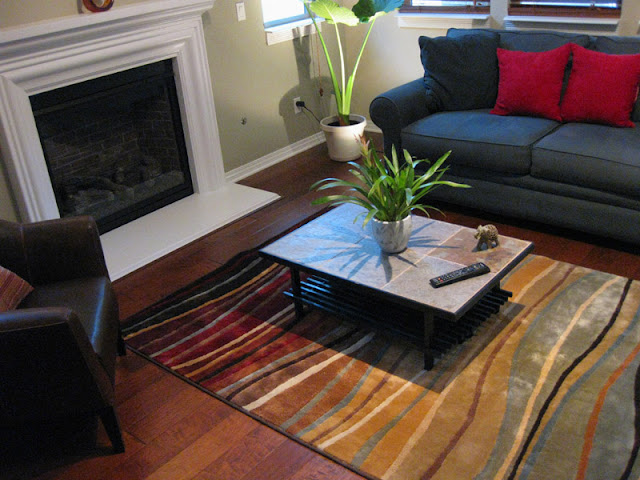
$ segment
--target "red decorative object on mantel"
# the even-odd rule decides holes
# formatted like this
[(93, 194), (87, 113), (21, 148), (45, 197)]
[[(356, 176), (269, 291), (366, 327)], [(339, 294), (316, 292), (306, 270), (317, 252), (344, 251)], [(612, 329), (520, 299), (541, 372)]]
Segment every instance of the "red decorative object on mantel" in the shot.
[(100, 12), (108, 10), (112, 7), (115, 0), (82, 0), (83, 4), (89, 11), (94, 12)]

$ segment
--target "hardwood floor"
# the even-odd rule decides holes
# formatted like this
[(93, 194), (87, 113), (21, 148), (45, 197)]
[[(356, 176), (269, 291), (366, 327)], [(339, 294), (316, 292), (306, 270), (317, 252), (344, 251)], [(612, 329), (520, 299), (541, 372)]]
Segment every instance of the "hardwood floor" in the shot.
[[(305, 479), (352, 480), (362, 477), (291, 440), (193, 387), (129, 351), (127, 356), (118, 359), (116, 388), (118, 409), (127, 451), (119, 455), (111, 454), (108, 440), (100, 425), (97, 446), (55, 445), (60, 440), (53, 440), (46, 449), (35, 449), (13, 458), (0, 473), (2, 479), (29, 478), (71, 480), (131, 479), (238, 480), (301, 480)], [(115, 282), (123, 319), (223, 264), (238, 252), (254, 247), (296, 224), (321, 208), (310, 204), (316, 194), (307, 190), (315, 180), (329, 176), (345, 176), (349, 166), (329, 161), (323, 145), (269, 168), (241, 183), (275, 192), (282, 196), (281, 200), (195, 242), (170, 255)], [(535, 241), (535, 253), (640, 280), (640, 259), (638, 249), (578, 234), (510, 220), (442, 205), (447, 221), (473, 227), (485, 223), (494, 223), (502, 234)]]

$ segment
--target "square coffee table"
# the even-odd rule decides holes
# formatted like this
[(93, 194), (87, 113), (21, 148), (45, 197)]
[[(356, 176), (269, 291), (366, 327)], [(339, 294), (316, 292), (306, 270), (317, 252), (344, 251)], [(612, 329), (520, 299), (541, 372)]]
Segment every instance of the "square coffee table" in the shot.
[[(432, 369), (434, 361), (434, 329), (466, 319), (472, 323), (497, 312), (511, 295), (500, 288), (500, 280), (533, 249), (533, 243), (500, 235), (500, 247), (478, 251), (473, 229), (419, 216), (413, 216), (413, 229), (408, 248), (402, 253), (389, 255), (382, 252), (360, 220), (354, 224), (354, 217), (364, 209), (356, 205), (346, 204), (333, 209), (261, 249), (260, 254), (290, 268), (292, 280), (292, 295), (298, 317), (304, 315), (304, 304), (320, 308), (356, 321), (372, 322), (383, 328), (417, 339), (424, 348), (425, 369)], [(483, 262), (490, 267), (490, 273), (434, 289), (428, 279), (477, 262)], [(300, 271), (309, 274), (301, 283)]]

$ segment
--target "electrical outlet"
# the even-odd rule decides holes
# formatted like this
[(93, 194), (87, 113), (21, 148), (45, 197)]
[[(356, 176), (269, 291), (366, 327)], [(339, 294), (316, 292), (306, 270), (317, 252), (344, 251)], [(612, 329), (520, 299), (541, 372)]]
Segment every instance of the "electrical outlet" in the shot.
[(297, 101), (301, 101), (301, 97), (295, 97), (293, 100), (294, 114), (297, 114), (302, 113), (302, 108), (296, 105)]

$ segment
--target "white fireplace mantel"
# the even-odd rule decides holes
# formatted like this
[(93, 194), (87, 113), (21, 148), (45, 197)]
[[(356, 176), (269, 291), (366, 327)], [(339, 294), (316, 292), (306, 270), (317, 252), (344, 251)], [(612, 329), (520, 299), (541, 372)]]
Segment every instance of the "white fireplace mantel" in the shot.
[(27, 222), (58, 218), (59, 214), (28, 96), (159, 61), (172, 58), (195, 194), (101, 236), (109, 270), (113, 278), (117, 278), (191, 241), (276, 199), (277, 195), (225, 182), (225, 177), (201, 15), (214, 6), (215, 0), (150, 0), (100, 13), (90, 13), (0, 30), (0, 153), (7, 170), (13, 194), (22, 220)]

